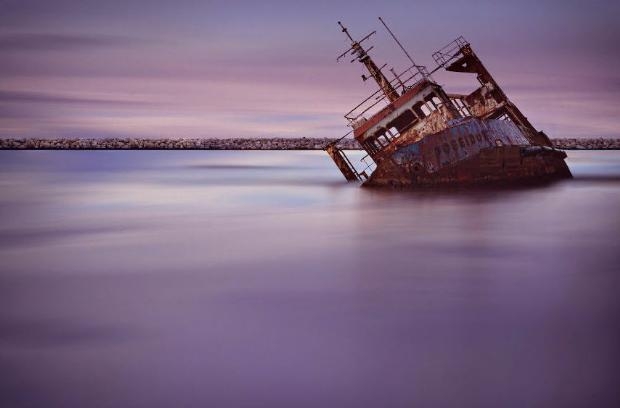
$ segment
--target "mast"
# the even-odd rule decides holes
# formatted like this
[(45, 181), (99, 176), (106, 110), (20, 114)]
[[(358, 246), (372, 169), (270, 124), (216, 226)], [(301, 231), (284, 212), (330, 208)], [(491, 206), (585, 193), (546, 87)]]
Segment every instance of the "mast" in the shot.
[(378, 16), (378, 18), (383, 25), (394, 40), (400, 48), (410, 61), (412, 64), (422, 76), (425, 79), (428, 75), (424, 66), (418, 65), (416, 64), (411, 56), (404, 47), (382, 18)]
[[(399, 94), (372, 59), (368, 54), (368, 52), (372, 47), (367, 50), (362, 47), (361, 43), (377, 32), (375, 31), (372, 32), (359, 41), (354, 40), (342, 23), (339, 20), (338, 23), (348, 38), (351, 42), (351, 47), (336, 59), (339, 60), (350, 52), (360, 62), (366, 67), (369, 73), (373, 78), (387, 98), (392, 102), (399, 98)], [(363, 75), (362, 79), (366, 79)], [(354, 58), (351, 62), (355, 61)]]

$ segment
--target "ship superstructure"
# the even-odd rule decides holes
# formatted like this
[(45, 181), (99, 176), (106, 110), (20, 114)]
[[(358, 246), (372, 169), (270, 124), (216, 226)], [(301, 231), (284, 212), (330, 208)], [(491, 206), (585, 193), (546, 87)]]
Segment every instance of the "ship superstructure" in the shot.
[[(566, 153), (555, 149), (546, 134), (537, 130), (509, 99), (464, 38), (460, 37), (433, 54), (436, 67), (431, 73), (423, 66), (417, 65), (382, 19), (380, 20), (411, 61), (411, 66), (399, 74), (391, 69), (393, 79), (389, 80), (383, 72), (384, 66), (378, 67), (368, 53), (372, 47), (366, 48), (361, 44), (374, 35), (374, 31), (356, 42), (347, 29), (339, 22), (343, 32), (351, 42), (351, 47), (339, 56), (338, 60), (350, 56), (364, 65), (371, 77), (362, 76), (362, 80), (373, 78), (380, 88), (348, 112), (345, 116), (356, 140), (367, 154), (363, 159), (363, 168), (358, 170), (335, 142), (327, 146), (326, 150), (348, 181), (360, 181), (369, 186), (417, 187), (450, 184), (474, 184), (492, 182), (540, 181), (572, 176), (564, 160)], [(468, 95), (447, 93), (433, 80), (432, 74), (440, 69), (452, 72), (475, 74), (480, 86)]]

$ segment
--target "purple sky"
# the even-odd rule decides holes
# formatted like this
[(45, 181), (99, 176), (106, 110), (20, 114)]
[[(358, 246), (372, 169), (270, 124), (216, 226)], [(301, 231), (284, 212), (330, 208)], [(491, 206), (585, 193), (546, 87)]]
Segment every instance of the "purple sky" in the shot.
[[(405, 68), (407, 63), (376, 18), (381, 14), (417, 61), (433, 68), (431, 53), (463, 34), (511, 98), (533, 123), (552, 137), (617, 137), (620, 112), (620, 1), (445, 1), (440, 2), (384, 1), (369, 7), (358, 1), (324, 1), (302, 2), (283, 1), (113, 0), (0, 0), (0, 137), (91, 137), (114, 136), (157, 137), (339, 137), (348, 131), (342, 115), (375, 89), (373, 83), (360, 81), (361, 65), (335, 62), (336, 56), (348, 46), (335, 21), (342, 20), (358, 38), (376, 28), (373, 54), (378, 64)], [(435, 77), (450, 92), (473, 90), (473, 78), (459, 74), (443, 74)]]

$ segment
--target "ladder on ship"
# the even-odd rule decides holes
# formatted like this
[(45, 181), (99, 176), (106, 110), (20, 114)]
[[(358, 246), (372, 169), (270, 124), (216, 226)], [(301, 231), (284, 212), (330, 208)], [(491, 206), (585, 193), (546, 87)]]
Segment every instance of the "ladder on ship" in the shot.
[(368, 175), (365, 171), (359, 172), (357, 171), (343, 150), (339, 148), (334, 144), (329, 144), (325, 149), (334, 162), (340, 170), (343, 175), (347, 181), (364, 181), (368, 179)]

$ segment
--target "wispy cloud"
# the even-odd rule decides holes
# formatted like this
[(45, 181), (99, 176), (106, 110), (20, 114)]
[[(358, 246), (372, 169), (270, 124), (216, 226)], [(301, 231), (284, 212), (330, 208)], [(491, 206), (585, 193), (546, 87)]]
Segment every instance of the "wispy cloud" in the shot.
[(12, 91), (0, 90), (0, 103), (7, 102), (12, 103), (16, 102), (21, 103), (50, 104), (67, 104), (90, 105), (108, 105), (113, 106), (124, 105), (135, 106), (152, 104), (150, 102), (121, 99), (101, 99), (81, 97), (46, 93), (34, 92)]
[(69, 34), (47, 33), (19, 33), (17, 34), (7, 34), (0, 36), (0, 51), (47, 51), (70, 50), (78, 50), (95, 47), (105, 47), (124, 46), (148, 42), (146, 40), (123, 36), (96, 34)]

